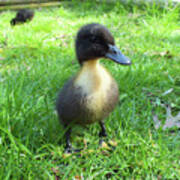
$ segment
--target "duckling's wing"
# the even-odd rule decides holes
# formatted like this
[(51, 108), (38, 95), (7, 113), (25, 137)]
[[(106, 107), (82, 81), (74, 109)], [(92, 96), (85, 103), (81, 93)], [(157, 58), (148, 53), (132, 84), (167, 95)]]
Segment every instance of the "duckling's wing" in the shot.
[(80, 91), (82, 91), (74, 86), (74, 81), (75, 77), (74, 77), (72, 78), (66, 82), (64, 86), (60, 92), (57, 100), (56, 107), (59, 117), (60, 121), (64, 124), (66, 124), (66, 125), (72, 122), (77, 120), (78, 119), (80, 115), (83, 110), (83, 109), (81, 106), (81, 101), (82, 99)]

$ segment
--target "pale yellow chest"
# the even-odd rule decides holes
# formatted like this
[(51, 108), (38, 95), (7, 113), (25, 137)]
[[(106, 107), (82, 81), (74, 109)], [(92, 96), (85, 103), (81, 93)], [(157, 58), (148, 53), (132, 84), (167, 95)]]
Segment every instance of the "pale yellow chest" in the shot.
[(76, 78), (74, 82), (74, 84), (76, 87), (80, 87), (81, 89), (82, 94), (86, 96), (86, 106), (90, 109), (97, 112), (97, 114), (101, 112), (103, 110), (103, 106), (106, 102), (107, 104), (108, 91), (110, 90), (112, 81), (113, 80), (111, 76), (102, 65), (99, 64), (98, 61), (90, 61), (85, 64), (84, 64)]

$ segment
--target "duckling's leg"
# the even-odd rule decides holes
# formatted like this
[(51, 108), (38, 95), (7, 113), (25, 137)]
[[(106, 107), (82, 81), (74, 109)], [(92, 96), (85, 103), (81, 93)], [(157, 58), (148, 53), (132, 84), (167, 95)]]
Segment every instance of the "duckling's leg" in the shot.
[(106, 137), (107, 135), (105, 127), (104, 122), (100, 121), (100, 124), (99, 122), (101, 129), (101, 130), (99, 134), (99, 137)]
[(65, 149), (66, 154), (67, 153), (71, 153), (72, 151), (72, 146), (70, 142), (71, 128), (68, 128), (68, 129), (65, 134), (65, 144), (66, 142)]
[(101, 128), (101, 130), (99, 134), (100, 139), (99, 144), (101, 145), (103, 142), (103, 137), (107, 137), (107, 135), (105, 127), (104, 122), (100, 121), (99, 123)]
[(71, 153), (75, 152), (79, 152), (83, 149), (74, 149), (71, 144), (70, 139), (71, 132), (71, 128), (68, 128), (65, 134), (65, 144), (66, 142), (65, 149), (65, 153)]

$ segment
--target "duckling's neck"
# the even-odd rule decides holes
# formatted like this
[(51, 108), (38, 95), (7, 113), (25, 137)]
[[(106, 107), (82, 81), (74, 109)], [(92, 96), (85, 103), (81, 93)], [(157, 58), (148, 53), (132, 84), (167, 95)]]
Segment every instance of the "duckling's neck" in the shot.
[(103, 90), (102, 89), (106, 90), (109, 86), (111, 82), (111, 76), (107, 71), (99, 62), (99, 60), (90, 60), (84, 63), (83, 64), (80, 71), (77, 76), (75, 80), (75, 86), (81, 87), (84, 93), (87, 94), (93, 93), (99, 91)]

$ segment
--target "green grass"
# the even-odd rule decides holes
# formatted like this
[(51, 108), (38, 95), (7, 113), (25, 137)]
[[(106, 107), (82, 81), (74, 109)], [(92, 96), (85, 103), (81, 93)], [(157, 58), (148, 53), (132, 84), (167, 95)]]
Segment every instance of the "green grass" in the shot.
[[(171, 104), (175, 116), (180, 109), (180, 23), (179, 8), (159, 9), (155, 6), (141, 8), (134, 6), (124, 6), (120, 4), (99, 4), (88, 2), (82, 3), (62, 4), (62, 7), (37, 10), (32, 22), (11, 28), (9, 22), (16, 12), (2, 12), (0, 20), (0, 138), (0, 179), (54, 179), (58, 177), (62, 179), (77, 179), (81, 176), (87, 179), (180, 179), (180, 134), (178, 130), (173, 133), (169, 131), (156, 130), (153, 125), (152, 110), (156, 113), (161, 120), (165, 120), (165, 110), (153, 104), (159, 101)], [(74, 50), (74, 38), (79, 28), (83, 25), (92, 22), (97, 22), (106, 25), (115, 37), (117, 45), (126, 56), (130, 57), (133, 63), (131, 67), (123, 67), (107, 60), (101, 61), (113, 75), (118, 82), (120, 93), (120, 103), (106, 121), (106, 125), (109, 139), (112, 139), (118, 143), (114, 150), (100, 149), (98, 145), (98, 137), (99, 127), (96, 123), (83, 130), (79, 127), (75, 128), (74, 136), (72, 140), (74, 146), (84, 146), (83, 140), (89, 143), (87, 148), (81, 156), (75, 154), (65, 158), (62, 154), (64, 150), (62, 141), (64, 132), (63, 127), (59, 124), (55, 110), (55, 102), (58, 92), (66, 80), (79, 69)], [(170, 88), (174, 88), (172, 92), (165, 96), (161, 95)], [(162, 52), (168, 52), (170, 53), (162, 56)]]

